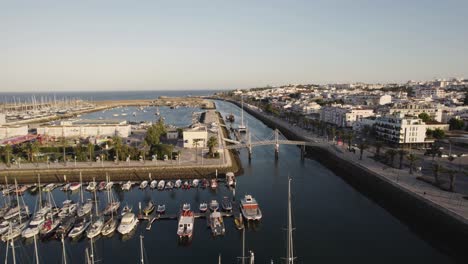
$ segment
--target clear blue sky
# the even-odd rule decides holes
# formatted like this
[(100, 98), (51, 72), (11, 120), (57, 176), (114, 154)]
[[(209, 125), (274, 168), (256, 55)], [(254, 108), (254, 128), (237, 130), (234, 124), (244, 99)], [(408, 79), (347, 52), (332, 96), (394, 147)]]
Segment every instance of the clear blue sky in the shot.
[(321, 83), (362, 81), (369, 82), (382, 82), (431, 79), (435, 77), (468, 77), (468, 1), (381, 0), (267, 1), (242, 0), (230, 1), (176, 1), (92, 1), (0, 0), (0, 91), (74, 90), (159, 89), (202, 89), (239, 88), (292, 83)]

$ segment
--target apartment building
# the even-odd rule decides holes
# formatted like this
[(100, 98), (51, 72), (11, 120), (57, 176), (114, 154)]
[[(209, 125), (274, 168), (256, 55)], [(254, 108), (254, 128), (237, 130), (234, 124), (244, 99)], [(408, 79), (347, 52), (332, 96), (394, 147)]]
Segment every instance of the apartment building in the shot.
[(380, 139), (396, 145), (409, 145), (407, 144), (424, 145), (433, 143), (433, 140), (426, 139), (426, 134), (427, 126), (420, 118), (413, 116), (407, 116), (400, 114), (396, 114), (380, 117), (377, 118), (374, 125), (377, 135)]

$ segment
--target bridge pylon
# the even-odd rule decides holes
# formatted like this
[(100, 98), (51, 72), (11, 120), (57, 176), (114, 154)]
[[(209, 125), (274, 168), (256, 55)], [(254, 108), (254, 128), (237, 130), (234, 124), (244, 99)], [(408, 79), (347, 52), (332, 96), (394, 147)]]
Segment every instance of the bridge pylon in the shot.
[(274, 132), (275, 132), (275, 159), (278, 160), (279, 158), (279, 130), (276, 128)]

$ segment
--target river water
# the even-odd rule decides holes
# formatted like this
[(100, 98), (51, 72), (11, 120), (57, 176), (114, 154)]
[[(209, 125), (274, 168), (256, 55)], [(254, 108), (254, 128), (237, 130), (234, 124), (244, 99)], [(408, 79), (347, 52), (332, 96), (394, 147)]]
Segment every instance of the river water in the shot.
[[(282, 259), (286, 254), (285, 234), (287, 199), (287, 175), (292, 177), (294, 235), (295, 249), (298, 263), (454, 263), (451, 259), (414, 233), (404, 224), (374, 202), (358, 192), (329, 170), (313, 160), (301, 161), (299, 148), (292, 146), (280, 146), (280, 160), (275, 162), (272, 145), (254, 148), (252, 160), (249, 164), (245, 151), (241, 151), (240, 156), (245, 171), (237, 180), (236, 199), (250, 193), (258, 200), (263, 212), (263, 218), (260, 223), (249, 226), (246, 232), (246, 251), (251, 250), (255, 253), (256, 263), (282, 263)], [(147, 231), (145, 223), (139, 225), (132, 236), (123, 241), (121, 236), (117, 234), (110, 238), (99, 238), (95, 243), (95, 254), (100, 263), (137, 263), (139, 259), (139, 234), (144, 235), (145, 258), (151, 263), (217, 263), (219, 253), (223, 263), (240, 263), (239, 257), (242, 251), (242, 232), (235, 229), (232, 219), (226, 219), (226, 233), (224, 237), (213, 238), (203, 219), (196, 219), (194, 237), (190, 244), (179, 244), (176, 234), (177, 220), (161, 220), (154, 223), (151, 231)], [(125, 204), (132, 204), (134, 209), (138, 208), (138, 202), (151, 199), (159, 203), (166, 203), (167, 213), (175, 213), (183, 202), (190, 202), (195, 210), (200, 202), (221, 198), (233, 194), (221, 184), (217, 191), (199, 189), (164, 191), (142, 191), (136, 188), (129, 192), (114, 192), (115, 196)], [(62, 258), (60, 241), (52, 240), (38, 243), (41, 263), (59, 263)], [(66, 247), (69, 263), (84, 263), (85, 248), (89, 246), (89, 239), (83, 239), (77, 242), (66, 240)], [(246, 112), (245, 117), (254, 138), (267, 138), (272, 134), (272, 130)], [(31, 263), (33, 258), (33, 246), (31, 241), (18, 241), (16, 250), (17, 256), (21, 259), (20, 263)], [(217, 102), (217, 108), (224, 115), (233, 113), (239, 123), (240, 112), (238, 107), (226, 102)], [(59, 203), (68, 198), (78, 200), (80, 194), (66, 194), (56, 189), (53, 193), (55, 201)], [(26, 193), (24, 198), (30, 206), (34, 204), (36, 197)], [(106, 193), (98, 193), (101, 208), (105, 205)], [(5, 245), (1, 244), (0, 249), (1, 260), (5, 259)], [(85, 193), (86, 197), (91, 197), (91, 193)]]

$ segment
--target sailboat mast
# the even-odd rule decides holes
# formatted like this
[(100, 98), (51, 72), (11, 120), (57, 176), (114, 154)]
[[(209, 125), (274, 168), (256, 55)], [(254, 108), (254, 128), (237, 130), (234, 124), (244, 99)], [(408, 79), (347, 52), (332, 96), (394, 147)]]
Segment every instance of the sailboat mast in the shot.
[[(7, 176), (5, 174), (5, 181), (6, 187), (9, 187), (8, 182)], [(10, 195), (6, 196), (8, 197), (8, 201), (9, 205), (11, 204), (11, 200)]]
[(94, 255), (93, 242), (93, 238), (90, 239), (91, 247), (91, 255), (90, 253), (91, 264), (94, 264)]
[(14, 239), (11, 239), (12, 255), (13, 260), (13, 264), (16, 264), (16, 257), (15, 252)]
[(82, 173), (80, 170), (80, 191), (81, 201), (82, 205), (84, 203), (83, 198), (83, 188), (82, 177)]
[(64, 240), (64, 236), (62, 233), (61, 239), (62, 247), (63, 263), (63, 264), (67, 264), (67, 260), (65, 246)]
[(18, 190), (17, 181), (15, 177), (15, 189), (16, 195), (17, 205), (19, 213), (18, 218), (19, 216), (19, 222), (21, 225), (21, 210), (19, 202), (19, 197)]
[(245, 264), (245, 228), (243, 229), (242, 242), (242, 264)]
[(43, 208), (42, 207), (42, 195), (41, 191), (42, 193), (41, 188), (42, 190), (41, 186), (40, 179), (40, 174), (38, 174), (38, 180), (39, 196), (39, 209)]
[(34, 244), (35, 252), (36, 264), (37, 264), (41, 263), (39, 261), (38, 251), (37, 244), (36, 235), (34, 235)]
[(293, 264), (295, 259), (294, 255), (293, 240), (292, 232), (293, 232), (292, 222), (292, 218), (291, 197), (291, 178), (288, 178), (288, 228), (287, 249), (287, 263), (289, 264)]
[(143, 248), (143, 237), (144, 236), (140, 235), (140, 250), (141, 260), (141, 264), (144, 264), (144, 257), (143, 253), (144, 255)]

